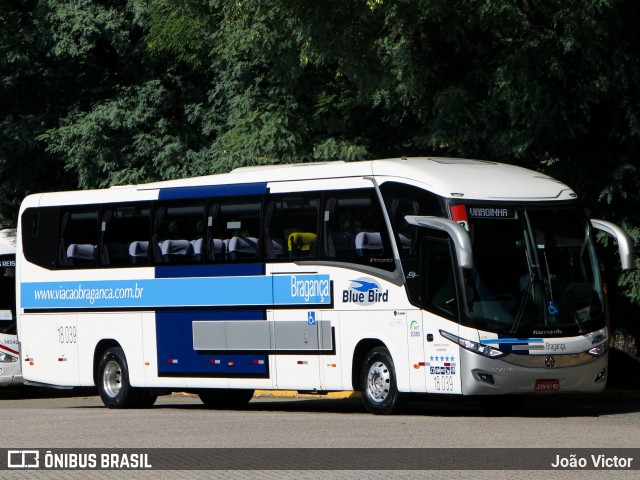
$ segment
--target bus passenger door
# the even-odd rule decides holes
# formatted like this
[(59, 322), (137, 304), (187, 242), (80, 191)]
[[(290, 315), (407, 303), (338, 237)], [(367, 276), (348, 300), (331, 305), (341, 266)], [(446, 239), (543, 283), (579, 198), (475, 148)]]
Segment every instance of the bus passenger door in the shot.
[(455, 278), (454, 257), (449, 238), (445, 236), (424, 236), (421, 241), (421, 301), (423, 312), (426, 390), (431, 393), (461, 393), (459, 346), (441, 335), (441, 330), (457, 335), (459, 331), (459, 301)]

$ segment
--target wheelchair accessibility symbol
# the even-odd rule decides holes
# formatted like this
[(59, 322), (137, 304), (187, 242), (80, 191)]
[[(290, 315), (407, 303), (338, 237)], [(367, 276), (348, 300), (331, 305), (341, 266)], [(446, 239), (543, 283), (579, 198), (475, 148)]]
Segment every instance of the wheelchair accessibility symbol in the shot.
[(557, 303), (553, 301), (549, 301), (548, 304), (548, 312), (550, 316), (555, 317), (559, 315), (559, 308)]
[(310, 311), (309, 313), (308, 311), (308, 325), (310, 325), (311, 326), (316, 324), (315, 312)]

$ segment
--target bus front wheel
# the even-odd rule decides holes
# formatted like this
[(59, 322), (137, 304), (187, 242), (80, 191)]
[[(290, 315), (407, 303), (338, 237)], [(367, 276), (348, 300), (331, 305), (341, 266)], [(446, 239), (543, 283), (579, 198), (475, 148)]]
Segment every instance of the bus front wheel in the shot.
[(388, 350), (383, 347), (376, 347), (367, 354), (362, 364), (361, 377), (360, 383), (363, 402), (368, 411), (374, 414), (388, 414), (393, 413), (401, 409), (404, 404), (404, 400), (397, 388), (397, 384), (393, 360)]
[(98, 365), (97, 380), (97, 385), (100, 396), (105, 406), (109, 408), (124, 408), (147, 407), (152, 406), (155, 402), (157, 396), (152, 390), (135, 388), (131, 387), (129, 380), (129, 375), (127, 361), (123, 350), (119, 347), (114, 347), (105, 351)]

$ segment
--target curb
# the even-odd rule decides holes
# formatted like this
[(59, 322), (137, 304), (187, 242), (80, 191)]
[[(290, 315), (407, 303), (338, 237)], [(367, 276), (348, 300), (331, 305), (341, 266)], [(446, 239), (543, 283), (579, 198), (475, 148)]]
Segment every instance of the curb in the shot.
[(294, 390), (256, 390), (254, 395), (255, 397), (282, 398), (323, 398), (338, 399), (357, 398), (361, 398), (360, 392), (348, 391), (330, 392), (322, 394), (299, 393), (298, 391)]
[[(361, 398), (361, 392), (345, 391), (321, 393), (301, 393), (295, 390), (255, 390), (254, 397), (267, 398), (325, 398), (336, 399)], [(187, 392), (172, 392), (171, 395), (178, 396), (196, 397), (198, 394)]]

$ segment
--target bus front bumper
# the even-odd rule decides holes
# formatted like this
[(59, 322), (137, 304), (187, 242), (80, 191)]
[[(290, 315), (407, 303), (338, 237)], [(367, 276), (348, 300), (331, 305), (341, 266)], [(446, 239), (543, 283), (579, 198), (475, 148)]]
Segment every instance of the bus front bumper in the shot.
[(557, 355), (521, 355), (511, 354), (499, 359), (493, 359), (461, 349), (461, 370), (462, 392), (466, 395), (538, 394), (587, 393), (599, 393), (605, 388), (607, 377), (608, 353), (596, 358), (585, 353)]
[(22, 374), (19, 362), (2, 362), (0, 365), (0, 386), (8, 386), (22, 384), (23, 380)]

